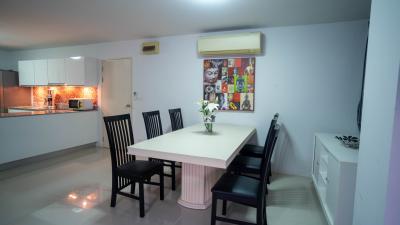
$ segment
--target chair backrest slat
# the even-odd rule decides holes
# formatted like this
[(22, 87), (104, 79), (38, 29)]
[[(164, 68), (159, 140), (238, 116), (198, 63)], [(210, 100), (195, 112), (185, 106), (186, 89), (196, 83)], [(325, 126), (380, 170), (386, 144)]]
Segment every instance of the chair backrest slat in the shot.
[(112, 165), (113, 171), (117, 167), (121, 165), (135, 160), (135, 156), (127, 154), (127, 146), (132, 145), (134, 141), (131, 122), (129, 114), (120, 115), (104, 117), (104, 120), (108, 137), (110, 150)]
[(171, 121), (171, 127), (172, 131), (175, 131), (183, 128), (183, 122), (181, 110), (180, 108), (175, 108), (177, 109), (169, 109), (169, 113)]
[(156, 111), (144, 112), (142, 113), (143, 115), (146, 131), (147, 139), (150, 139), (159, 136), (163, 134), (162, 125), (160, 115), (160, 113), (157, 109)]

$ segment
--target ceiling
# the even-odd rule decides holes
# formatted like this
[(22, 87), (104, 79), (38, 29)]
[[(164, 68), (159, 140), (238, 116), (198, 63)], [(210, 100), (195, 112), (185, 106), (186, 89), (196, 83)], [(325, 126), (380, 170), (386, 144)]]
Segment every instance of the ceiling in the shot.
[(205, 32), (249, 28), (298, 25), (357, 20), (369, 18), (371, 0), (0, 0), (0, 48), (9, 50), (16, 49), (39, 48), (134, 39)]

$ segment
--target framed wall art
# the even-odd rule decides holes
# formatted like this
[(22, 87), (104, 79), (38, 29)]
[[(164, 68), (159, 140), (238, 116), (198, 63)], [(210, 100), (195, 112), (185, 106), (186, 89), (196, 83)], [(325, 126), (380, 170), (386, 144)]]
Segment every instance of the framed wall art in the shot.
[(219, 104), (219, 110), (244, 111), (254, 111), (255, 76), (255, 57), (249, 58), (238, 58), (216, 59), (205, 59), (203, 65), (203, 99)]

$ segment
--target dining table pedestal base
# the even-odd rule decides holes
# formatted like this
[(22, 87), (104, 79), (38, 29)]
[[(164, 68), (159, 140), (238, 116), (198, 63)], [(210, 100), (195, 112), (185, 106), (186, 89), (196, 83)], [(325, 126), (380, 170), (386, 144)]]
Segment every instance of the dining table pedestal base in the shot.
[(185, 207), (193, 209), (207, 209), (211, 205), (212, 201), (212, 196), (211, 189), (216, 182), (221, 176), (223, 172), (222, 169), (204, 166), (185, 163), (182, 163), (182, 173), (181, 196), (178, 201), (179, 204)]

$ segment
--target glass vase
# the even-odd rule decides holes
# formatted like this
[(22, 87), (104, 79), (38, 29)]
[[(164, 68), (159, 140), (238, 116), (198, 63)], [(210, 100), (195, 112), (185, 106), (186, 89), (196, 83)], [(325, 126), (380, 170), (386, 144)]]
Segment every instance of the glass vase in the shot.
[(207, 132), (212, 133), (213, 131), (213, 122), (204, 122), (205, 127)]

